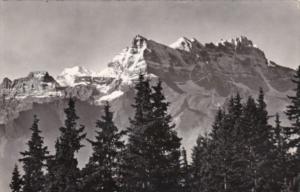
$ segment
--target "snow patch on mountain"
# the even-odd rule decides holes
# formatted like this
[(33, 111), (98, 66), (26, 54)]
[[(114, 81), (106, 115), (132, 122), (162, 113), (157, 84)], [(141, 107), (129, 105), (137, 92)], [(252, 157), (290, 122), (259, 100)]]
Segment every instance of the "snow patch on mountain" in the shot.
[(180, 37), (179, 39), (170, 45), (170, 47), (174, 49), (178, 49), (186, 51), (191, 51), (192, 45), (191, 39), (190, 41), (188, 38), (184, 37)]
[(193, 50), (198, 48), (198, 49), (203, 47), (204, 46), (195, 39), (196, 38), (189, 39), (185, 37), (181, 37), (173, 43), (168, 46), (174, 49), (180, 50), (188, 52), (192, 52)]
[(110, 102), (115, 99), (123, 95), (125, 93), (119, 90), (115, 90), (117, 91), (114, 91), (111, 93), (107, 95), (103, 96), (98, 100), (96, 101), (99, 103), (103, 103), (103, 101), (108, 101)]
[(109, 77), (116, 78), (118, 76), (117, 72), (110, 67), (108, 67), (104, 69), (97, 74), (97, 76), (104, 77)]
[(91, 76), (95, 75), (95, 73), (81, 66), (74, 66), (76, 67), (66, 68), (64, 69), (61, 74), (57, 77), (57, 81), (63, 86), (72, 86), (76, 85), (75, 78), (78, 77)]

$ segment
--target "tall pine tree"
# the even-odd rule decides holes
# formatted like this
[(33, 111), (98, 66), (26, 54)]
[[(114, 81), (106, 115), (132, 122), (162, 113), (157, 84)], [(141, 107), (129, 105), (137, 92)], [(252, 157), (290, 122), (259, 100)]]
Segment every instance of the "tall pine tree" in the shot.
[[(299, 66), (296, 72), (296, 73), (293, 77), (292, 81), (295, 85), (296, 86), (294, 90), (296, 95), (292, 96), (288, 96), (289, 101), (290, 100), (291, 104), (287, 106), (286, 114), (291, 122), (291, 127), (290, 125), (288, 133), (289, 137), (289, 147), (297, 151), (293, 154), (293, 159), (290, 163), (292, 164), (292, 169), (290, 170), (293, 175), (294, 179), (298, 175), (300, 178), (300, 125), (300, 66)], [(298, 185), (300, 186), (300, 181)], [(293, 184), (296, 185), (298, 184)]]
[(80, 180), (79, 182), (80, 175), (80, 171), (77, 165), (78, 163), (75, 157), (75, 153), (79, 151), (82, 146), (81, 141), (85, 138), (86, 134), (83, 133), (84, 129), (84, 125), (78, 126), (77, 121), (79, 118), (76, 113), (75, 106), (75, 102), (73, 99), (69, 99), (68, 106), (64, 111), (66, 116), (65, 122), (65, 126), (60, 128), (60, 132), (61, 134), (58, 139), (55, 146), (56, 151), (52, 159), (48, 162), (49, 170), (49, 174), (50, 180), (47, 187), (47, 191), (52, 192), (78, 192), (80, 188)]
[[(236, 94), (236, 96), (230, 98), (228, 106), (228, 112), (223, 115), (221, 123), (219, 126), (217, 131), (213, 131), (211, 136), (213, 148), (216, 149), (212, 153), (213, 157), (211, 162), (216, 166), (215, 171), (218, 177), (216, 178), (215, 183), (220, 183), (218, 191), (231, 191), (236, 192), (249, 190), (249, 186), (247, 182), (247, 156), (245, 152), (246, 146), (243, 136), (244, 131), (241, 126), (242, 112), (243, 107), (241, 102), (241, 98), (239, 94)], [(217, 115), (217, 119), (220, 114), (220, 111)], [(216, 127), (214, 124), (213, 129)]]
[(271, 190), (274, 185), (274, 181), (272, 172), (274, 163), (273, 161), (274, 159), (272, 152), (274, 149), (272, 142), (272, 128), (270, 124), (267, 123), (269, 118), (264, 99), (264, 93), (261, 87), (260, 89), (259, 94), (257, 101), (257, 118), (255, 126), (256, 128), (254, 151), (255, 151), (257, 160), (257, 172), (258, 176), (257, 185), (257, 191), (267, 192)]
[(134, 118), (130, 119), (130, 125), (128, 129), (128, 142), (126, 148), (126, 152), (124, 158), (124, 164), (122, 172), (124, 172), (125, 185), (126, 191), (130, 192), (134, 192), (145, 191), (149, 188), (149, 168), (147, 159), (146, 154), (148, 146), (147, 147), (147, 142), (144, 137), (144, 133), (146, 129), (150, 127), (150, 123), (152, 123), (153, 119), (151, 99), (151, 90), (149, 80), (145, 79), (143, 74), (139, 74), (138, 82), (135, 85), (135, 89), (136, 93), (135, 98), (135, 103), (132, 105), (135, 110)]
[(22, 190), (23, 181), (19, 172), (18, 167), (19, 166), (15, 165), (12, 175), (12, 179), (10, 185), (11, 192), (21, 192)]
[(24, 185), (23, 188), (23, 192), (40, 192), (44, 189), (45, 185), (45, 178), (43, 170), (43, 167), (44, 169), (47, 158), (47, 154), (49, 153), (46, 146), (44, 146), (43, 136), (42, 138), (40, 135), (41, 131), (39, 130), (38, 125), (39, 120), (36, 115), (34, 117), (33, 124), (31, 128), (32, 134), (30, 139), (28, 143), (27, 142), (28, 147), (28, 151), (21, 152), (22, 157), (20, 160), (23, 164), (24, 175), (23, 176)]
[(281, 123), (280, 118), (278, 113), (276, 113), (275, 118), (275, 124), (273, 127), (273, 132), (272, 130), (273, 137), (273, 141), (275, 149), (273, 152), (274, 153), (273, 170), (273, 178), (275, 182), (274, 182), (272, 187), (272, 191), (277, 192), (287, 191), (288, 187), (289, 174), (290, 164), (289, 162), (290, 156), (288, 144), (288, 137), (286, 134), (285, 128), (281, 126)]
[(151, 147), (150, 154), (150, 162), (152, 163), (152, 167), (154, 167), (152, 171), (152, 177), (156, 179), (153, 182), (155, 192), (156, 191), (174, 191), (178, 190), (179, 186), (179, 182), (181, 178), (180, 167), (180, 159), (181, 153), (180, 149), (181, 143), (180, 144), (181, 139), (177, 136), (177, 132), (174, 130), (175, 126), (172, 122), (172, 118), (170, 114), (168, 114), (168, 108), (169, 104), (163, 94), (162, 89), (162, 82), (159, 80), (157, 84), (153, 88), (153, 93), (151, 94), (151, 98), (153, 109), (153, 114), (154, 122), (150, 129), (146, 130), (146, 137), (150, 138), (149, 143)]
[[(263, 93), (261, 90), (257, 105), (253, 98), (250, 96), (244, 106), (241, 102), (241, 98), (239, 94), (230, 98), (227, 108), (227, 113), (220, 109), (217, 114), (210, 134), (210, 138), (200, 137), (197, 142), (197, 146), (194, 150), (193, 155), (193, 166), (195, 173), (193, 173), (193, 184), (199, 187), (199, 191), (238, 192), (265, 191), (270, 190), (270, 185), (274, 180), (272, 177), (270, 158), (273, 150), (270, 136), (270, 127), (267, 122), (268, 118)], [(198, 191), (194, 186), (193, 190)], [(269, 177), (270, 181), (265, 178)], [(202, 155), (197, 155), (198, 152)], [(259, 133), (262, 135), (257, 135)]]
[(127, 175), (126, 184), (128, 190), (133, 192), (142, 191), (178, 191), (180, 180), (180, 139), (174, 129), (174, 125), (171, 124), (171, 117), (167, 112), (168, 105), (162, 92), (161, 81), (153, 88), (154, 92), (152, 93), (149, 80), (144, 78), (145, 77), (141, 74), (135, 87), (136, 91), (135, 103), (133, 106), (135, 109), (135, 114), (134, 118), (130, 120), (129, 137), (129, 141), (127, 147), (128, 153), (126, 159)]
[(254, 147), (256, 140), (254, 139), (256, 136), (256, 129), (257, 111), (257, 107), (254, 99), (250, 96), (247, 100), (243, 107), (243, 112), (240, 123), (239, 125), (242, 132), (241, 133), (241, 138), (243, 139), (243, 143), (245, 146), (244, 154), (246, 157), (248, 161), (248, 165), (246, 169), (246, 173), (244, 177), (248, 179), (247, 183), (252, 192), (256, 190), (257, 182), (257, 168), (258, 160), (255, 152)]
[(91, 144), (93, 149), (93, 153), (87, 165), (83, 170), (84, 176), (84, 186), (83, 191), (88, 192), (113, 192), (122, 191), (122, 186), (119, 180), (120, 174), (119, 176), (120, 162), (121, 164), (120, 154), (124, 147), (124, 143), (120, 138), (125, 134), (124, 130), (119, 132), (117, 128), (113, 122), (113, 114), (110, 110), (110, 106), (107, 101), (104, 107), (104, 114), (101, 119), (96, 122), (97, 131), (96, 140), (88, 140)]
[[(221, 192), (226, 190), (226, 176), (225, 171), (226, 167), (224, 161), (226, 160), (225, 153), (226, 148), (225, 143), (227, 146), (227, 140), (228, 134), (225, 128), (225, 123), (227, 116), (225, 110), (219, 109), (216, 115), (214, 122), (212, 126), (212, 130), (209, 136), (210, 136), (209, 140), (205, 137), (204, 139), (200, 138), (197, 141), (197, 145), (201, 146), (203, 145), (204, 156), (199, 161), (202, 162), (202, 166), (200, 170), (205, 171), (203, 175), (199, 174), (201, 183), (206, 187), (202, 187), (203, 190), (208, 192), (217, 191)], [(234, 106), (233, 98), (231, 98), (229, 104), (229, 105)]]
[(213, 169), (217, 167), (214, 163), (212, 152), (212, 148), (211, 141), (207, 135), (206, 136), (202, 136), (200, 135), (197, 140), (196, 145), (193, 149), (192, 152), (191, 176), (191, 191), (194, 192), (208, 192), (217, 191), (221, 188), (219, 182), (222, 179), (219, 177), (217, 177), (217, 169)]
[(229, 140), (230, 161), (227, 165), (229, 165), (228, 187), (228, 191), (239, 192), (241, 191), (246, 192), (250, 192), (251, 188), (250, 176), (249, 163), (249, 153), (247, 144), (247, 140), (245, 140), (245, 137), (247, 129), (243, 126), (245, 121), (244, 120), (250, 117), (246, 117), (245, 113), (244, 108), (241, 102), (241, 98), (238, 93), (234, 98), (234, 105), (233, 110), (229, 110), (226, 120), (232, 122), (228, 125), (233, 127), (230, 133), (231, 136)]

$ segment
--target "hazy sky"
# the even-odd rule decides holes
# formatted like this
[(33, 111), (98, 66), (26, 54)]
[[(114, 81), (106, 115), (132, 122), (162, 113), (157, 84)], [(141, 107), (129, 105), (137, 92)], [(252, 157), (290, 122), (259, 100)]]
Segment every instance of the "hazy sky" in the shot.
[(0, 78), (6, 76), (13, 78), (27, 75), (31, 70), (46, 70), (55, 75), (61, 72), (63, 68), (78, 65), (84, 66), (89, 69), (99, 71), (105, 67), (108, 61), (125, 47), (130, 45), (132, 39), (136, 34), (140, 34), (148, 38), (166, 44), (170, 44), (181, 36), (194, 37), (203, 43), (210, 42), (216, 42), (222, 39), (230, 39), (242, 35), (249, 37), (259, 47), (264, 50), (268, 58), (282, 65), (294, 68), (300, 64), (300, 0), (280, 1), (273, 0), (265, 1), (230, 1), (224, 2), (216, 1), (210, 2), (206, 1), (174, 2), (170, 1), (163, 3), (157, 1), (143, 2), (130, 1), (120, 2), (103, 2), (91, 0), (86, 2), (72, 1), (0, 1)]

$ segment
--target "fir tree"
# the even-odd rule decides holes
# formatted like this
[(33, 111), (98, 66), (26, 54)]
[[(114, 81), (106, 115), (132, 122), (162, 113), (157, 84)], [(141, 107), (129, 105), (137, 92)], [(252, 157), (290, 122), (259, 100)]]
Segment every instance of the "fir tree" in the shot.
[(296, 88), (294, 89), (295, 93), (295, 96), (288, 96), (289, 99), (291, 103), (287, 108), (286, 113), (290, 121), (291, 120), (292, 122), (292, 127), (290, 127), (290, 131), (289, 134), (295, 136), (295, 138), (291, 138), (291, 146), (296, 148), (299, 149), (300, 145), (300, 66), (299, 66), (297, 71), (292, 80), (293, 83), (296, 84)]
[(60, 132), (61, 134), (56, 143), (55, 148), (56, 150), (53, 159), (49, 161), (49, 171), (51, 179), (46, 189), (52, 192), (78, 192), (80, 185), (79, 180), (80, 176), (80, 172), (77, 166), (78, 163), (75, 157), (75, 153), (79, 151), (82, 146), (81, 141), (85, 138), (86, 134), (83, 134), (84, 126), (78, 127), (77, 122), (79, 118), (76, 113), (75, 108), (75, 103), (73, 99), (69, 99), (68, 107), (65, 110), (66, 119), (65, 120), (65, 126), (60, 128)]
[[(192, 153), (192, 160), (191, 169), (192, 173), (191, 180), (191, 191), (194, 192), (208, 192), (217, 191), (220, 187), (218, 178), (216, 174), (218, 170), (213, 168), (217, 166), (213, 164), (212, 153), (210, 142), (211, 142), (208, 136), (202, 136), (200, 135), (197, 140), (196, 146), (193, 148)], [(215, 123), (216, 125), (216, 120)], [(218, 185), (213, 185), (216, 184)]]
[(210, 134), (211, 138), (217, 139), (218, 134), (223, 124), (223, 121), (225, 117), (225, 111), (220, 108), (219, 108), (216, 114), (213, 125), (212, 124), (212, 129)]
[[(226, 114), (223, 110), (219, 109), (216, 116), (215, 121), (212, 127), (212, 131), (210, 135), (211, 138), (208, 150), (207, 148), (209, 158), (206, 163), (206, 167), (207, 173), (205, 174), (207, 178), (202, 178), (205, 182), (209, 181), (210, 182), (209, 186), (205, 185), (208, 191), (219, 191), (217, 192), (228, 191), (237, 192), (242, 191), (246, 192), (251, 190), (250, 174), (251, 172), (249, 168), (249, 153), (247, 140), (245, 139), (248, 135), (247, 130), (250, 130), (247, 113), (241, 102), (241, 98), (239, 94), (235, 96), (230, 98), (228, 106), (228, 111)], [(256, 106), (254, 100), (251, 100), (255, 107)]]
[(257, 101), (257, 119), (255, 127), (256, 127), (254, 151), (255, 151), (258, 162), (257, 167), (257, 174), (259, 177), (257, 181), (257, 191), (270, 191), (274, 183), (272, 171), (274, 162), (273, 164), (274, 157), (272, 156), (272, 152), (274, 148), (272, 144), (272, 136), (271, 127), (268, 123), (268, 113), (266, 109), (266, 104), (264, 100), (264, 93), (262, 89), (260, 89), (259, 94)]
[[(198, 174), (198, 181), (200, 181), (199, 185), (203, 185), (200, 190), (209, 192), (216, 191), (221, 192), (230, 190), (229, 183), (230, 179), (230, 168), (229, 164), (231, 160), (231, 149), (230, 134), (234, 128), (231, 125), (233, 121), (222, 109), (219, 109), (216, 115), (215, 120), (212, 126), (212, 130), (210, 134), (210, 140), (206, 137), (199, 137), (197, 141), (197, 145), (203, 147), (197, 150), (202, 153), (203, 157), (197, 156), (200, 157), (199, 163), (201, 166), (200, 170), (203, 174)], [(232, 96), (229, 101), (228, 108), (229, 111), (233, 112), (235, 107), (234, 99)]]
[(135, 110), (135, 114), (133, 119), (130, 119), (130, 125), (128, 129), (128, 143), (126, 147), (126, 152), (124, 158), (124, 165), (123, 170), (124, 174), (125, 184), (126, 191), (133, 192), (145, 191), (148, 188), (149, 182), (148, 183), (149, 178), (148, 171), (149, 173), (149, 168), (146, 155), (147, 147), (148, 147), (145, 139), (143, 135), (145, 131), (150, 125), (153, 120), (152, 111), (152, 106), (150, 98), (151, 90), (149, 80), (145, 80), (144, 75), (140, 73), (138, 81), (135, 85), (135, 89), (136, 93), (135, 98), (135, 103), (132, 105)]
[(44, 189), (45, 185), (45, 179), (43, 169), (45, 165), (47, 158), (47, 154), (49, 153), (46, 146), (44, 146), (44, 142), (42, 137), (40, 135), (41, 131), (39, 130), (38, 125), (39, 120), (35, 115), (34, 117), (33, 124), (31, 128), (32, 134), (30, 139), (28, 143), (27, 142), (28, 147), (28, 151), (21, 152), (22, 157), (23, 156), (20, 160), (23, 164), (24, 175), (23, 178), (24, 184), (23, 188), (23, 192), (40, 192)]
[(241, 98), (239, 94), (235, 94), (237, 95), (229, 100), (228, 113), (224, 117), (216, 139), (213, 137), (214, 144), (219, 152), (216, 157), (218, 159), (216, 163), (219, 162), (221, 172), (220, 173), (223, 178), (221, 191), (237, 191), (235, 192), (244, 191), (248, 191), (249, 189), (247, 174), (247, 164), (246, 145), (245, 141), (243, 137), (244, 131), (241, 126), (242, 112), (243, 107), (241, 102)]
[(152, 127), (145, 132), (147, 137), (150, 139), (149, 142), (151, 151), (150, 152), (151, 162), (155, 168), (153, 170), (153, 178), (157, 179), (153, 183), (155, 191), (174, 191), (178, 190), (179, 186), (180, 178), (180, 157), (181, 153), (180, 149), (181, 143), (180, 144), (181, 139), (177, 135), (176, 131), (174, 130), (175, 126), (172, 122), (172, 118), (170, 114), (168, 114), (168, 108), (169, 104), (166, 99), (162, 92), (162, 82), (159, 80), (157, 84), (153, 88), (153, 93), (151, 94), (151, 98), (153, 109), (153, 115), (154, 121)]
[[(210, 140), (206, 137), (202, 138), (198, 138), (197, 145), (205, 147), (203, 149), (204, 155), (200, 160), (203, 164), (200, 170), (204, 172), (202, 177), (199, 173), (201, 183), (203, 184), (202, 190), (209, 192), (216, 191), (220, 192), (225, 191), (226, 187), (226, 176), (225, 171), (226, 167), (224, 162), (226, 159), (225, 154), (226, 148), (225, 143), (227, 146), (227, 135), (228, 137), (227, 131), (225, 128), (225, 121), (227, 115), (224, 110), (220, 109), (217, 112), (214, 122), (212, 126), (212, 130), (210, 134)], [(234, 103), (232, 97), (228, 105), (233, 107)]]
[(126, 184), (129, 191), (174, 191), (178, 190), (180, 181), (180, 139), (174, 129), (174, 125), (171, 125), (171, 117), (167, 112), (168, 103), (166, 102), (162, 92), (161, 81), (153, 88), (154, 92), (151, 90), (148, 79), (145, 80), (143, 75), (139, 75), (139, 80), (135, 86), (136, 92), (135, 103), (133, 106), (135, 109), (135, 114), (134, 118), (130, 120), (129, 137), (129, 142), (127, 147), (128, 153), (126, 158), (127, 166)]
[(234, 192), (243, 191), (248, 191), (242, 187), (244, 187), (243, 177), (241, 175), (245, 176), (244, 172), (245, 168), (245, 160), (243, 154), (244, 144), (243, 146), (243, 141), (241, 138), (241, 132), (239, 124), (240, 118), (240, 112), (238, 111), (240, 107), (240, 100), (238, 103), (234, 103), (233, 110), (228, 112), (225, 117), (220, 133), (219, 138), (217, 145), (221, 153), (220, 170), (222, 170), (223, 180), (223, 187), (222, 191), (230, 191)]
[(238, 92), (235, 96), (236, 97), (231, 97), (229, 103), (228, 109), (228, 113), (232, 115), (231, 116), (234, 121), (237, 120), (238, 120), (238, 117), (239, 119), (242, 113), (242, 109), (243, 107), (241, 101), (241, 97)]
[(10, 185), (11, 192), (21, 192), (22, 190), (23, 181), (19, 172), (18, 167), (19, 166), (15, 165), (12, 175), (12, 179)]
[(104, 107), (104, 116), (102, 116), (102, 120), (98, 120), (96, 124), (97, 129), (96, 134), (97, 132), (96, 141), (88, 140), (91, 144), (93, 149), (93, 153), (87, 165), (83, 171), (84, 173), (84, 186), (83, 190), (87, 192), (111, 192), (122, 191), (121, 188), (120, 181), (117, 180), (120, 176), (118, 172), (120, 165), (120, 153), (124, 147), (123, 141), (121, 141), (121, 137), (124, 135), (124, 131), (118, 132), (117, 128), (113, 122), (113, 114), (110, 110), (110, 108), (108, 101)]
[(295, 91), (295, 95), (293, 96), (288, 96), (289, 101), (290, 100), (291, 104), (287, 106), (286, 114), (291, 122), (291, 127), (290, 125), (288, 133), (289, 137), (289, 144), (290, 148), (292, 148), (296, 150), (296, 152), (293, 157), (294, 161), (289, 162), (293, 164), (293, 168), (290, 170), (294, 175), (295, 178), (298, 174), (300, 175), (300, 123), (300, 65), (297, 70), (295, 75), (293, 77), (292, 81), (296, 86), (297, 87), (293, 90)]
[(249, 117), (247, 113), (243, 110), (245, 109), (241, 102), (241, 98), (239, 94), (237, 94), (234, 99), (234, 110), (229, 112), (226, 119), (230, 120), (229, 126), (232, 126), (232, 130), (229, 134), (232, 136), (228, 139), (229, 145), (229, 163), (227, 163), (228, 169), (228, 191), (238, 192), (242, 191), (244, 192), (251, 191), (251, 185), (250, 178), (251, 172), (249, 168), (249, 154), (247, 142), (245, 138), (248, 133), (246, 128), (248, 124), (245, 124), (245, 120), (249, 122)]
[(288, 137), (285, 130), (281, 125), (281, 123), (280, 118), (278, 113), (276, 113), (275, 118), (275, 126), (273, 126), (273, 142), (275, 147), (274, 154), (273, 174), (274, 184), (272, 187), (272, 191), (276, 192), (287, 191), (288, 187), (289, 171), (290, 163), (289, 165), (290, 154), (288, 151)]
[(256, 153), (255, 152), (254, 147), (256, 140), (254, 139), (256, 135), (256, 125), (255, 127), (257, 116), (257, 107), (255, 101), (252, 97), (248, 97), (247, 102), (244, 104), (242, 117), (239, 125), (242, 132), (241, 133), (241, 139), (243, 139), (243, 143), (245, 146), (244, 154), (246, 157), (248, 161), (248, 165), (246, 169), (247, 171), (244, 178), (248, 178), (247, 184), (251, 190), (251, 191), (255, 191), (257, 183), (257, 166), (258, 162)]
[(193, 174), (193, 190), (206, 191), (216, 191), (220, 192), (225, 191), (235, 192), (272, 191), (277, 191), (276, 186), (278, 186), (278, 178), (275, 173), (276, 165), (272, 133), (272, 128), (268, 123), (268, 113), (266, 109), (266, 105), (264, 99), (264, 94), (261, 89), (256, 103), (251, 96), (244, 105), (241, 102), (241, 98), (238, 93), (235, 97), (230, 98), (227, 108), (227, 113), (222, 110), (218, 110), (209, 139), (201, 137), (198, 140), (193, 152), (193, 161), (192, 165), (195, 172)]

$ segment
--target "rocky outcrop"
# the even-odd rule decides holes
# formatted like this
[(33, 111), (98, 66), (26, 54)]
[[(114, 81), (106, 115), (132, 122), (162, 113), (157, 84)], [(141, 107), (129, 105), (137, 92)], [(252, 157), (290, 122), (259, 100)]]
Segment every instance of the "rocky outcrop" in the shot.
[(32, 72), (26, 77), (13, 80), (13, 81), (10, 88), (14, 91), (18, 92), (20, 94), (26, 94), (35, 91), (43, 91), (48, 92), (46, 91), (52, 90), (59, 86), (59, 85), (53, 77), (48, 74), (48, 72), (43, 72), (39, 71), (37, 72)]
[(10, 89), (12, 86), (12, 81), (10, 79), (6, 78), (5, 77), (0, 85), (0, 89)]

